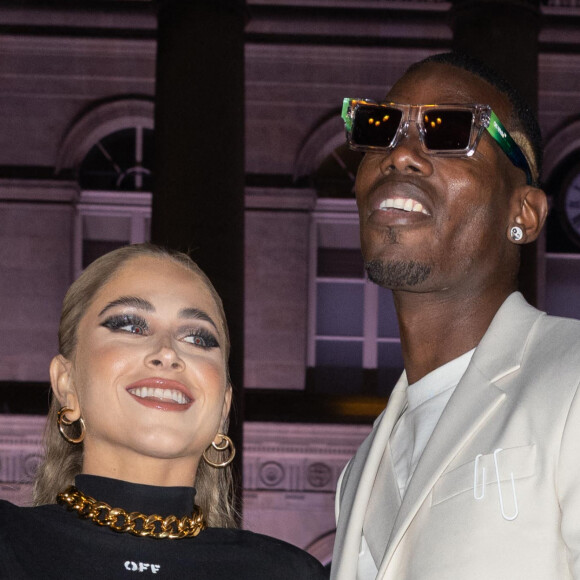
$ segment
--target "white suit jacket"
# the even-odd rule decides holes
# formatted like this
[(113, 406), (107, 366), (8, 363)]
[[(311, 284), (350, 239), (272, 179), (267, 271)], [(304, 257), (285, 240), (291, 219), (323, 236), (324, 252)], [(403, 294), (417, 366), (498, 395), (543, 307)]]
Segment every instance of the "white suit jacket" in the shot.
[(549, 580), (580, 579), (580, 397), (577, 393), (580, 379), (580, 321), (547, 316), (527, 304), (519, 292), (507, 298), (494, 318), (441, 417), (418, 464), (401, 503), (386, 445), (406, 398), (400, 384), (394, 389), (386, 408), (344, 472), (339, 491), (340, 504), (331, 580), (355, 580), (362, 531), (378, 568), (378, 580)]

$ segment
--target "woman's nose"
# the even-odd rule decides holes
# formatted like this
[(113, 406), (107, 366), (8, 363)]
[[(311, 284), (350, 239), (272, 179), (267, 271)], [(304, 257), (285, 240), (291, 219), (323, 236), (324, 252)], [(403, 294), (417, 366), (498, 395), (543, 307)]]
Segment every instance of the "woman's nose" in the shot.
[(147, 365), (153, 368), (165, 368), (173, 370), (182, 370), (185, 366), (183, 361), (173, 346), (168, 341), (160, 344), (154, 351), (147, 355), (146, 360)]

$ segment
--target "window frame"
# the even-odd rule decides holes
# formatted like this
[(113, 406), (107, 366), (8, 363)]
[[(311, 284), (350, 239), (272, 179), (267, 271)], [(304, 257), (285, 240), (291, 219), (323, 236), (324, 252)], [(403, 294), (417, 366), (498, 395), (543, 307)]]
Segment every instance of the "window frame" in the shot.
[[(362, 342), (362, 369), (378, 369), (379, 345), (383, 343), (400, 344), (400, 339), (393, 337), (379, 337), (379, 299), (380, 291), (379, 286), (369, 281), (366, 275), (361, 278), (329, 278), (318, 275), (318, 255), (320, 235), (320, 228), (329, 224), (339, 226), (343, 225), (358, 228), (359, 220), (355, 199), (318, 199), (316, 206), (311, 215), (309, 250), (308, 307), (307, 368), (316, 367), (316, 345), (319, 340), (345, 340)], [(363, 296), (363, 329), (362, 336), (317, 335), (317, 292), (319, 283), (359, 283), (364, 285)], [(349, 249), (361, 249), (357, 237), (357, 242)]]

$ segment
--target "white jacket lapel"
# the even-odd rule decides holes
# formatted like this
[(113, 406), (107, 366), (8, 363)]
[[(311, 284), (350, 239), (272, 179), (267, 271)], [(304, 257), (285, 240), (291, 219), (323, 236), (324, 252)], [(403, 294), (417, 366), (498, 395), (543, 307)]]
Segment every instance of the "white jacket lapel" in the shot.
[(519, 369), (528, 335), (541, 313), (528, 305), (519, 293), (513, 293), (504, 303), (494, 318), (486, 334), (479, 345), (467, 370), (457, 387), (431, 437), (419, 462), (406, 492), (381, 564), (377, 578), (383, 578), (389, 562), (408, 527), (437, 480), (464, 445), (491, 418), (507, 395), (496, 383)]
[[(417, 511), (427, 497), (435, 483), (465, 443), (493, 414), (506, 395), (489, 382), (485, 388), (481, 388), (481, 380), (477, 389), (466, 395), (454, 397), (461, 392), (456, 391), (449, 402), (427, 445), (408, 486), (395, 522), (379, 572), (384, 570)], [(480, 374), (472, 368), (461, 382), (467, 386), (477, 384), (473, 376)], [(462, 400), (464, 396), (468, 397), (471, 407), (467, 408)], [(380, 573), (377, 578), (383, 578)]]
[[(400, 415), (406, 401), (405, 388), (407, 376), (403, 375), (392, 392), (385, 410), (377, 420), (378, 424), (361, 446), (348, 467), (349, 472), (345, 476), (344, 486), (348, 480), (341, 502), (341, 507), (338, 521), (331, 576), (331, 580), (352, 580), (356, 578), (356, 574), (363, 524), (366, 511), (385, 447), (395, 423)], [(336, 493), (341, 493), (340, 488)]]
[(369, 500), (363, 525), (363, 532), (373, 558), (378, 568), (381, 562), (398, 514), (401, 506), (401, 498), (392, 458), (390, 444), (387, 442)]

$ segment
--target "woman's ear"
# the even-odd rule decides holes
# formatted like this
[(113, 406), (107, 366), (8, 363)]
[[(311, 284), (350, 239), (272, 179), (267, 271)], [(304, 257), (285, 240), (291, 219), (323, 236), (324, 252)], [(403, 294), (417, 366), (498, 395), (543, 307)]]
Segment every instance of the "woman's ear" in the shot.
[[(511, 221), (508, 228), (508, 236), (512, 242), (523, 244), (535, 241), (538, 237), (544, 224), (547, 215), (548, 209), (547, 197), (544, 191), (536, 187), (526, 185), (517, 188), (512, 197), (511, 208)], [(522, 231), (514, 234), (513, 229)]]
[(223, 430), (224, 426), (227, 425), (232, 400), (233, 392), (232, 386), (229, 383), (226, 388), (226, 389), (222, 411), (222, 415), (220, 425), (220, 430)]
[(66, 414), (68, 420), (75, 422), (80, 417), (81, 413), (79, 401), (77, 392), (73, 382), (71, 373), (72, 369), (72, 363), (62, 355), (57, 355), (52, 360), (50, 366), (50, 375), (51, 385), (54, 395), (62, 406), (72, 410)]

